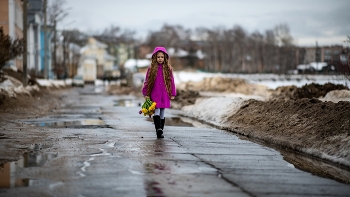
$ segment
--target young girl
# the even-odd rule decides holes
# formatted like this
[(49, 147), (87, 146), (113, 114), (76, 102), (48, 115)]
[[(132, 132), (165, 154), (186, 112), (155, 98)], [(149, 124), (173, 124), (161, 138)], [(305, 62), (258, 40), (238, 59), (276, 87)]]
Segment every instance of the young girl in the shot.
[(176, 90), (172, 70), (169, 59), (169, 55), (164, 47), (156, 47), (153, 52), (152, 57), (152, 62), (150, 67), (148, 68), (142, 92), (145, 98), (149, 97), (152, 101), (156, 102), (156, 107), (155, 112), (153, 116), (157, 137), (158, 138), (164, 138), (163, 133), (164, 126), (165, 122), (164, 112), (166, 108), (171, 108), (170, 99), (174, 99), (176, 95)]

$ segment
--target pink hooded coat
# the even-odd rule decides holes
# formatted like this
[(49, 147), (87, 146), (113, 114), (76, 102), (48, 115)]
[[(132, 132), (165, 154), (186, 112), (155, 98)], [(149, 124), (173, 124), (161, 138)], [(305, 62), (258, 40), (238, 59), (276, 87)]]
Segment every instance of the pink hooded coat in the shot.
[[(163, 65), (159, 63), (158, 67), (158, 71), (155, 80), (153, 88), (151, 92), (150, 99), (155, 102), (156, 102), (156, 108), (170, 108), (171, 106), (170, 99), (171, 99), (167, 93), (163, 75)], [(148, 86), (147, 84), (150, 68), (149, 66), (148, 68), (145, 81), (142, 90), (143, 95), (146, 96), (147, 94), (147, 90)], [(172, 91), (171, 95), (176, 97), (176, 89), (174, 81), (174, 78), (171, 71), (171, 87)], [(158, 52), (158, 51), (162, 51), (163, 52), (169, 57), (168, 53), (164, 47), (156, 47), (153, 52), (152, 56)]]

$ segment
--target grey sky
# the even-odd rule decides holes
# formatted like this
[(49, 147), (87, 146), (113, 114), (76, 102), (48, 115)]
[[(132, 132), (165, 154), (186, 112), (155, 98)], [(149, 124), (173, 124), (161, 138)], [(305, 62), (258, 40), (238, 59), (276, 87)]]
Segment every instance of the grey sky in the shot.
[(306, 46), (315, 45), (316, 40), (320, 45), (341, 44), (346, 46), (350, 46), (350, 44), (345, 44), (344, 41), (350, 33), (350, 0), (239, 0), (155, 0), (66, 0), (64, 7), (70, 8), (69, 15), (64, 21), (59, 24), (59, 28), (77, 28), (85, 32), (100, 31), (113, 24), (125, 28), (137, 31), (138, 38), (142, 38), (146, 36), (149, 31), (158, 31), (164, 23), (175, 25), (179, 24), (187, 28), (204, 27), (211, 28), (221, 26), (228, 28), (238, 25), (242, 26), (249, 34), (255, 31), (263, 32), (281, 23), (286, 23), (289, 25), (291, 34), (295, 40), (295, 44)]

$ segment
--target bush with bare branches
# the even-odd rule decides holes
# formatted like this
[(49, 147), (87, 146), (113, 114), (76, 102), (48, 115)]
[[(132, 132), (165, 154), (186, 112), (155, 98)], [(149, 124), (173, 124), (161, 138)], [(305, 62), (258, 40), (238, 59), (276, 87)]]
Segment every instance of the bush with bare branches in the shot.
[(6, 62), (24, 53), (24, 43), (23, 39), (14, 39), (9, 36), (10, 35), (5, 35), (3, 28), (4, 27), (0, 27), (0, 69), (2, 69), (6, 64)]

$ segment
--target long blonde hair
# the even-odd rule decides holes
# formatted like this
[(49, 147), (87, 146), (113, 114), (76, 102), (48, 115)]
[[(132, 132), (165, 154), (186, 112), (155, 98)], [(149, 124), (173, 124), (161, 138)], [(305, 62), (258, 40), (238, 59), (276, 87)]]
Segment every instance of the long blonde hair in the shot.
[[(172, 73), (172, 68), (170, 62), (169, 58), (168, 60), (168, 55), (161, 51), (157, 51), (160, 52), (162, 52), (164, 55), (164, 60), (163, 67), (162, 71), (163, 71), (164, 80), (166, 87), (167, 93), (171, 98), (172, 90), (171, 85), (172, 81), (172, 77), (171, 79)], [(152, 57), (152, 62), (150, 68), (150, 69), (147, 80), (147, 96), (150, 96), (154, 85), (155, 79), (157, 75), (158, 67), (157, 56), (156, 54), (158, 53), (154, 53), (154, 54)]]

